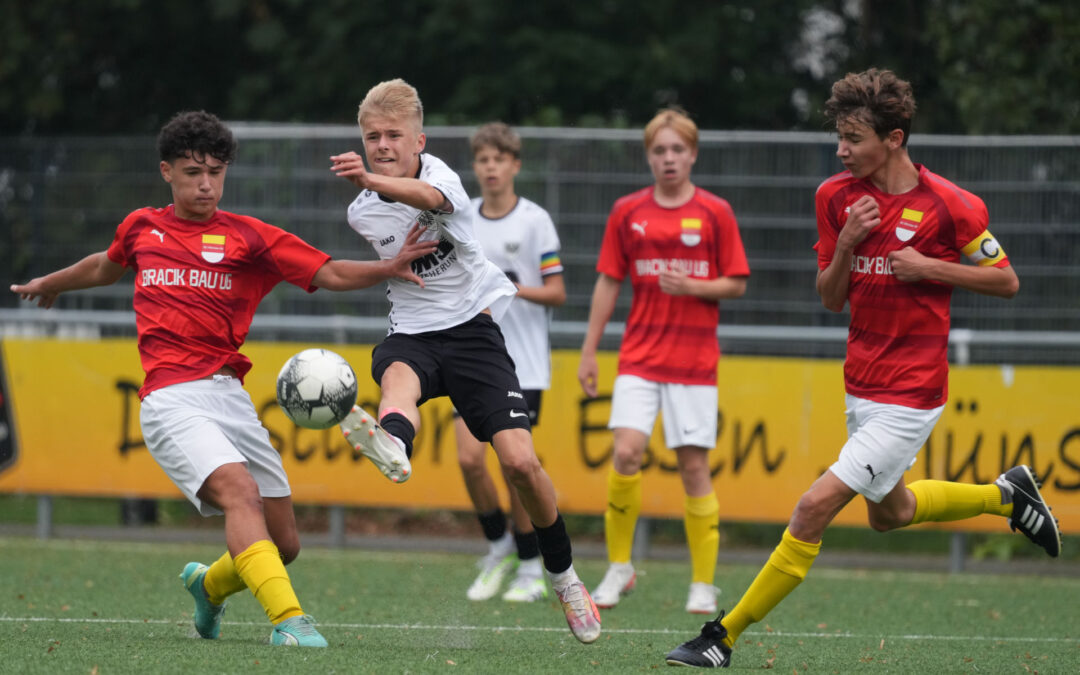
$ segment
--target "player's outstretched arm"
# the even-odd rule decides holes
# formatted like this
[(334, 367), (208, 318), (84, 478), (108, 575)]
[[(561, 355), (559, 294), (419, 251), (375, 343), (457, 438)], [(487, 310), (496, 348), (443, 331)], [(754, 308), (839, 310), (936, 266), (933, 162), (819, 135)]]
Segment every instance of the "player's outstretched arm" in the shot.
[(353, 290), (372, 286), (392, 278), (400, 278), (424, 286), (423, 280), (412, 271), (411, 264), (416, 259), (434, 252), (439, 244), (439, 240), (418, 241), (425, 228), (415, 224), (409, 231), (403, 244), (397, 255), (391, 259), (375, 261), (332, 260), (323, 265), (313, 277), (313, 285), (330, 290), (339, 291)]
[(39, 306), (48, 308), (52, 306), (59, 294), (69, 291), (108, 285), (117, 281), (126, 272), (124, 267), (110, 260), (104, 250), (90, 255), (70, 266), (41, 277), (36, 278), (25, 284), (14, 284), (9, 288), (24, 300), (36, 301)]

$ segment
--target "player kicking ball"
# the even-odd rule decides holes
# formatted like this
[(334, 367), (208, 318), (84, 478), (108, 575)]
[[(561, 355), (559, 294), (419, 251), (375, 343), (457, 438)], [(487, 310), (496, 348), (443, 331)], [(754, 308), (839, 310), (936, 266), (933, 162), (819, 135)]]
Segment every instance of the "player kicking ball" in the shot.
[(146, 376), (139, 393), (141, 428), (149, 453), (203, 516), (224, 514), (227, 551), (210, 566), (193, 561), (184, 567), (180, 578), (195, 600), (194, 625), (201, 638), (218, 639), (227, 597), (249, 588), (273, 625), (269, 641), (274, 645), (326, 647), (327, 642), (301, 607), (285, 569), (301, 550), (289, 484), (279, 453), (274, 448), (241, 381), (253, 365), (240, 351), (259, 301), (282, 280), (312, 292), (320, 287), (340, 291), (369, 287), (395, 276), (407, 283), (422, 284), (409, 262), (434, 250), (434, 243), (419, 241), (419, 227), (402, 236), (402, 246), (393, 259), (374, 262), (335, 260), (289, 233), (254, 218), (218, 210), (227, 170), (237, 151), (232, 132), (214, 116), (201, 111), (180, 113), (162, 128), (158, 140), (161, 176), (170, 186), (174, 203), (164, 208), (143, 208), (129, 214), (120, 224), (108, 249), (10, 290), (49, 308), (60, 293), (115, 283), (130, 267), (135, 273), (134, 299), (139, 353)]
[[(348, 224), (369, 242), (382, 260), (394, 259), (412, 227), (427, 228), (420, 241), (437, 241), (437, 249), (413, 263), (414, 272), (425, 282), (424, 290), (389, 279), (387, 296), (391, 304), (389, 334), (372, 352), (372, 376), (382, 389), (376, 425), (362, 409), (352, 412), (341, 425), (349, 440), (390, 462), (411, 456), (413, 440), (421, 422), (418, 406), (430, 399), (448, 395), (475, 439), (493, 446), (503, 472), (517, 492), (535, 528), (540, 554), (573, 635), (584, 644), (597, 640), (601, 630), (599, 612), (573, 568), (570, 538), (557, 508), (553, 484), (541, 466), (533, 448), (528, 405), (496, 321), (504, 313), (518, 289), (485, 255), (473, 233), (472, 206), (457, 174), (438, 158), (424, 152), (423, 109), (416, 89), (399, 78), (374, 85), (359, 106), (358, 119), (369, 170), (360, 155), (351, 151), (331, 157), (332, 170), (362, 190), (347, 210)], [(384, 471), (392, 481), (397, 474)]]
[[(737, 639), (750, 624), (760, 621), (802, 582), (819, 552), (826, 527), (857, 494), (865, 496), (869, 523), (878, 532), (920, 523), (962, 520), (982, 514), (997, 514), (1054, 558), (1060, 554), (1061, 540), (1057, 523), (1040, 494), (1037, 479), (1028, 466), (1012, 467), (991, 484), (975, 485), (924, 479), (905, 485), (904, 476), (942, 414), (947, 397), (949, 306), (953, 287), (1009, 299), (1018, 292), (1019, 282), (1004, 252), (988, 228), (988, 212), (981, 199), (910, 160), (906, 146), (916, 103), (910, 85), (885, 69), (850, 74), (835, 83), (824, 110), (838, 131), (837, 155), (847, 170), (823, 182), (816, 195), (818, 274), (816, 288), (826, 308), (839, 313), (848, 303), (851, 313), (845, 373), (848, 439), (835, 463), (804, 492), (775, 551), (731, 612), (705, 624), (700, 635), (668, 653), (667, 664), (706, 667), (728, 667)], [(962, 254), (974, 264), (960, 264)]]

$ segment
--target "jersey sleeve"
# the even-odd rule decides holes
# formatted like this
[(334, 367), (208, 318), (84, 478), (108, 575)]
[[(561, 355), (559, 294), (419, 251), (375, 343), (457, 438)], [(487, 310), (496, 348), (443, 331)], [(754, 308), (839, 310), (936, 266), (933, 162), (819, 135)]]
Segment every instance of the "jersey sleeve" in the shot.
[(263, 224), (262, 235), (267, 247), (265, 253), (272, 261), (269, 269), (276, 269), (282, 280), (304, 289), (308, 292), (314, 292), (318, 287), (312, 284), (313, 277), (324, 264), (330, 260), (331, 256), (312, 246), (295, 235), (273, 226)]
[(819, 269), (823, 270), (827, 268), (831, 262), (835, 251), (838, 235), (840, 229), (830, 206), (832, 191), (825, 188), (828, 183), (820, 185), (815, 195), (815, 210), (818, 236), (818, 240), (813, 247), (817, 254)]
[(541, 276), (562, 273), (564, 269), (561, 262), (560, 253), (561, 244), (554, 224), (548, 213), (541, 209), (537, 227), (538, 244), (537, 249), (540, 253), (539, 263)]
[(132, 226), (136, 221), (139, 212), (137, 211), (129, 214), (121, 223), (117, 228), (113, 240), (107, 250), (106, 254), (110, 261), (125, 267), (133, 267), (133, 263), (128, 256), (128, 251), (126, 243), (129, 231)]
[(472, 203), (465, 190), (458, 174), (443, 164), (431, 163), (430, 172), (420, 178), (442, 193), (451, 206), (451, 210), (432, 210), (451, 232), (461, 239), (466, 239), (471, 232), (472, 210)]
[(727, 277), (746, 277), (750, 275), (750, 271), (741, 236), (734, 213), (726, 201), (717, 205), (714, 209), (719, 230), (719, 244), (717, 252), (718, 276)]
[(596, 268), (598, 272), (621, 281), (625, 278), (628, 268), (628, 253), (624, 247), (625, 239), (621, 233), (625, 219), (625, 212), (617, 203), (609, 215), (599, 257)]
[(952, 214), (955, 224), (956, 240), (955, 245), (971, 262), (979, 266), (989, 266), (1004, 267), (1010, 263), (1002, 247), (988, 229), (988, 211), (983, 201), (972, 193), (965, 193), (966, 202), (958, 207), (953, 205)]

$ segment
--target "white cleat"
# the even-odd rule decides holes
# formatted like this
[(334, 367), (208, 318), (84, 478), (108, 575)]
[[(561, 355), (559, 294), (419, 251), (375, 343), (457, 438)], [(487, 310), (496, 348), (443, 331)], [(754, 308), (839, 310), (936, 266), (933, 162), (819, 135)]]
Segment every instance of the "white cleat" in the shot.
[(339, 426), (345, 438), (352, 447), (366, 457), (388, 478), (395, 483), (405, 482), (411, 475), (411, 466), (408, 456), (394, 438), (378, 425), (374, 417), (358, 406), (354, 406), (350, 412), (342, 421)]
[(632, 591), (636, 583), (636, 573), (631, 563), (611, 563), (608, 570), (603, 579), (593, 592), (592, 597), (598, 607), (604, 609), (609, 609), (615, 607), (622, 596)]
[(717, 597), (721, 590), (711, 584), (700, 582), (694, 582), (690, 584), (687, 602), (685, 608), (688, 613), (714, 615), (717, 613)]

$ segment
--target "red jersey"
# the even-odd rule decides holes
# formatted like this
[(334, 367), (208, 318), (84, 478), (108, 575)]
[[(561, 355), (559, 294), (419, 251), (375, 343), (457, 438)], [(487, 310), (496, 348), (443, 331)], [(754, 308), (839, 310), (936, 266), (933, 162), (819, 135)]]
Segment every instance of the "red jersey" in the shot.
[(815, 246), (820, 270), (828, 267), (850, 207), (865, 194), (874, 198), (879, 206), (882, 222), (853, 250), (848, 297), (851, 314), (844, 371), (846, 391), (851, 395), (882, 403), (929, 409), (943, 405), (947, 399), (947, 354), (952, 286), (934, 281), (907, 283), (896, 280), (888, 260), (888, 252), (911, 246), (927, 257), (958, 263), (962, 253), (978, 265), (1008, 266), (1008, 259), (987, 228), (988, 214), (982, 199), (917, 164), (919, 185), (905, 194), (885, 194), (867, 179), (856, 179), (847, 171), (826, 180), (816, 192), (816, 210), (819, 241)]
[(246, 338), (257, 304), (282, 279), (313, 292), (312, 278), (331, 257), (289, 233), (251, 217), (217, 211), (209, 221), (199, 222), (177, 218), (171, 205), (165, 208), (143, 208), (128, 215), (118, 228), (107, 253), (111, 261), (135, 270), (134, 308), (136, 315), (139, 353), (146, 378), (139, 392), (140, 398), (161, 387), (205, 377), (225, 366), (233, 368), (241, 380), (251, 367), (251, 361), (238, 351)]
[(673, 296), (659, 290), (659, 274), (666, 269), (677, 269), (696, 279), (713, 279), (725, 276), (744, 277), (749, 275), (749, 269), (735, 217), (729, 203), (717, 196), (697, 187), (690, 202), (676, 208), (665, 208), (655, 201), (652, 186), (618, 199), (610, 213), (597, 266), (599, 272), (621, 281), (629, 274), (632, 291), (631, 307), (621, 345), (618, 374), (632, 374), (652, 381), (697, 385), (715, 385), (720, 351), (716, 333), (719, 316), (719, 303), (690, 296)]

